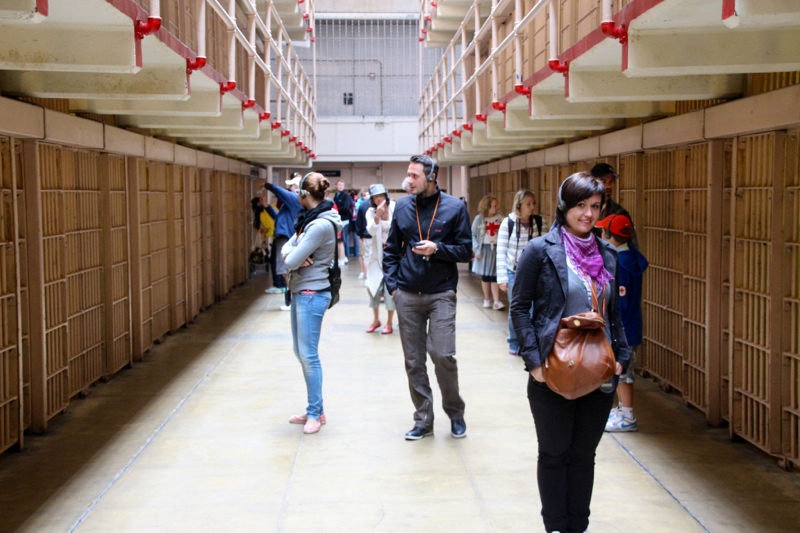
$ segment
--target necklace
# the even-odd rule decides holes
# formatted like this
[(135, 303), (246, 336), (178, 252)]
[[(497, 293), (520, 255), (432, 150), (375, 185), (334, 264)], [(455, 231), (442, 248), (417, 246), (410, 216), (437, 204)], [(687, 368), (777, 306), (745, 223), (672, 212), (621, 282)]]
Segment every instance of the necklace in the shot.
[[(434, 210), (427, 232), (426, 238), (423, 240), (430, 240), (430, 234), (431, 230), (438, 208), (439, 202), (441, 198), (441, 193), (437, 198), (436, 204)], [(416, 218), (418, 229), (419, 237), (420, 241), (423, 241), (418, 208), (417, 198), (415, 198), (415, 206)]]

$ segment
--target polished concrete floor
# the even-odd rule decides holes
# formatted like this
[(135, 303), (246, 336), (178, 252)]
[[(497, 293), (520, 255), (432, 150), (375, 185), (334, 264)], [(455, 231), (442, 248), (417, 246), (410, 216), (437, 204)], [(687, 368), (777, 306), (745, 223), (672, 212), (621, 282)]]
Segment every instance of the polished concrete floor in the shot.
[[(318, 434), (304, 436), (301, 426), (287, 424), (288, 416), (304, 413), (305, 392), (301, 369), (292, 352), (289, 313), (278, 310), (283, 295), (265, 295), (268, 279), (262, 273), (147, 354), (144, 361), (93, 388), (88, 398), (75, 400), (45, 435), (27, 437), (25, 452), (0, 456), (0, 531), (61, 532), (163, 531), (168, 532), (542, 532), (536, 478), (536, 440), (525, 392), (527, 377), (518, 358), (506, 354), (505, 312), (482, 308), (479, 282), (464, 274), (459, 292), (457, 345), (462, 393), (467, 406), (468, 437), (457, 441), (449, 435), (449, 422), (437, 403), (435, 437), (407, 443), (402, 437), (413, 425), (399, 336), (363, 333), (372, 316), (355, 265), (348, 264), (341, 302), (324, 319), (321, 347), (327, 423)], [(701, 416), (645, 379), (637, 382), (638, 433), (605, 435), (599, 447), (590, 532), (800, 532), (800, 474), (781, 471), (769, 457), (743, 443), (730, 442), (726, 429), (707, 429)]]

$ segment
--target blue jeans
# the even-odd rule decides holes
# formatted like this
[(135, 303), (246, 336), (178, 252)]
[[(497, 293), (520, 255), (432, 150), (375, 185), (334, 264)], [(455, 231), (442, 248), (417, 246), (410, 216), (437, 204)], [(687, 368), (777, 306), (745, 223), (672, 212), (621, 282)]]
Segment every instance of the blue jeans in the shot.
[(355, 257), (359, 257), (359, 238), (356, 229), (355, 221), (351, 221), (343, 228), (343, 236), (345, 244), (346, 254), (348, 256)]
[[(513, 326), (510, 314), (510, 306), (509, 304), (508, 323), (509, 336), (506, 338), (509, 345), (509, 351), (519, 352), (519, 345), (516, 333)], [(508, 285), (507, 292), (510, 302), (512, 294), (515, 277), (515, 273), (509, 270), (507, 271), (508, 279)]]
[(322, 372), (318, 349), (321, 330), (322, 321), (331, 299), (331, 292), (302, 293), (293, 293), (291, 304), (291, 324), (294, 352), (302, 367), (307, 388), (308, 404), (306, 413), (309, 418), (319, 419), (324, 412), (322, 394)]

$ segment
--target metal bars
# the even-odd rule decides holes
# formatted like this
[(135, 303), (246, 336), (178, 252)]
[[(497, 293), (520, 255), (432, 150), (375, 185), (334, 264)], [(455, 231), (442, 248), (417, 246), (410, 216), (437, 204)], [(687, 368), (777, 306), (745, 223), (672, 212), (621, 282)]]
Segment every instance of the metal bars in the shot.
[[(326, 91), (318, 96), (317, 116), (325, 117), (350, 116), (416, 116), (418, 112), (418, 71), (416, 39), (417, 29), (416, 21), (397, 19), (327, 19), (317, 21), (316, 66), (316, 81), (326, 87)], [(431, 72), (435, 63), (441, 55), (440, 51), (429, 50), (422, 54), (422, 72)], [(302, 61), (311, 61), (311, 49), (297, 49), (298, 54)]]

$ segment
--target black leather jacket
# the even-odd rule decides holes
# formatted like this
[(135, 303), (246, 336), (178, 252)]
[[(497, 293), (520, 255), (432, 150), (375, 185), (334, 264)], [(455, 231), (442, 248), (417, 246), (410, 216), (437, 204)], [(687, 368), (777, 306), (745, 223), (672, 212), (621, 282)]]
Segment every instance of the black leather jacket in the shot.
[[(472, 252), (472, 239), (469, 215), (462, 201), (440, 191), (437, 186), (437, 192), (428, 197), (409, 195), (397, 200), (386, 246), (384, 250), (383, 267), (386, 288), (391, 294), (398, 288), (411, 292), (430, 294), (456, 289), (458, 280), (457, 262), (469, 262)], [(411, 251), (411, 245), (421, 240), (426, 240), (430, 225), (430, 241), (437, 242), (438, 250), (427, 262)], [(417, 220), (417, 201), (419, 214), (419, 224)], [(431, 223), (435, 209), (436, 219)], [(436, 202), (440, 198), (437, 210)]]
[[(568, 269), (565, 249), (561, 233), (562, 229), (557, 226), (544, 236), (534, 239), (528, 243), (520, 256), (515, 277), (510, 312), (513, 326), (519, 339), (520, 353), (525, 363), (525, 368), (528, 372), (541, 365), (552, 349), (558, 325), (565, 310), (568, 285)], [(607, 292), (606, 321), (610, 323), (611, 337), (610, 342), (617, 361), (626, 369), (631, 355), (618, 309), (619, 288), (617, 278), (617, 253), (613, 246), (597, 238), (599, 248), (605, 267), (614, 277)]]

